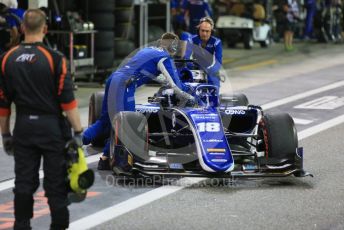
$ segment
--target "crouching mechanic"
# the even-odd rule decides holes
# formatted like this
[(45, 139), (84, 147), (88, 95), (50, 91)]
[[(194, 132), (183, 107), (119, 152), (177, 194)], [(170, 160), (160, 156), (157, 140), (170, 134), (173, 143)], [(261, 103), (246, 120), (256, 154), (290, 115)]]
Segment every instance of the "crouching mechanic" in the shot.
[(212, 35), (214, 28), (214, 24), (213, 20), (209, 17), (203, 17), (200, 21), (197, 27), (198, 29), (198, 34), (190, 36), (187, 41), (188, 43), (185, 54), (185, 58), (187, 59), (191, 58), (196, 60), (197, 64), (198, 64), (206, 70), (208, 77), (208, 83), (217, 86), (219, 89), (220, 85), (220, 81), (219, 72), (222, 65), (222, 43), (220, 39)]
[[(111, 128), (111, 121), (115, 114), (121, 111), (135, 111), (135, 90), (142, 85), (162, 74), (163, 74), (167, 82), (167, 86), (173, 88), (176, 95), (180, 100), (193, 103), (194, 99), (190, 94), (183, 92), (189, 89), (180, 80), (173, 62), (171, 56), (175, 54), (177, 50), (179, 41), (178, 36), (172, 33), (166, 33), (162, 35), (157, 46), (143, 48), (143, 49), (139, 51), (107, 79), (104, 97), (102, 104), (102, 113), (100, 118), (84, 132), (83, 141), (84, 144), (89, 144), (100, 135), (105, 135), (110, 136)], [(109, 156), (110, 144), (110, 140), (108, 139), (103, 150), (103, 155), (100, 159), (98, 165), (98, 170), (109, 170), (110, 168)]]

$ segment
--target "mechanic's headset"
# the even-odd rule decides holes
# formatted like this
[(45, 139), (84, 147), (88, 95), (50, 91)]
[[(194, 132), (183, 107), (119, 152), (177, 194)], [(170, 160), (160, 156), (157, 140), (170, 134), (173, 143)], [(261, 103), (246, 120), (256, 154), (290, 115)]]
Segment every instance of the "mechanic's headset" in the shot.
[(197, 26), (196, 25), (198, 36), (199, 34), (200, 25), (204, 22), (206, 22), (210, 24), (211, 26), (211, 35), (212, 33), (212, 36), (215, 31), (214, 26), (214, 22), (212, 18), (207, 16), (208, 17), (205, 17), (201, 18), (198, 25)]

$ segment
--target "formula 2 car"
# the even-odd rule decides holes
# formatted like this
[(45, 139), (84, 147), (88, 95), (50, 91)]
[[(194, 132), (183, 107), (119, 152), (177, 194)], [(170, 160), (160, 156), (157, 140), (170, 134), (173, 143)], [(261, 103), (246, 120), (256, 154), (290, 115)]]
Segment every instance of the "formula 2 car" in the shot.
[[(288, 113), (274, 114), (265, 114), (260, 106), (249, 105), (247, 97), (243, 94), (225, 95), (218, 96), (218, 87), (206, 83), (206, 73), (201, 70), (184, 69), (180, 72), (182, 80), (190, 87), (192, 94), (196, 99), (196, 103), (181, 103), (173, 89), (163, 87), (152, 97), (148, 97), (148, 104), (136, 104), (136, 111), (126, 111), (116, 114), (113, 119), (113, 126), (111, 138), (111, 166), (116, 175), (143, 176), (164, 175), (168, 176), (229, 177), (281, 177), (293, 175), (299, 177), (311, 175), (303, 170), (303, 148), (298, 146), (297, 132), (292, 118)], [(99, 115), (103, 93), (97, 93), (91, 96), (89, 111), (91, 124)]]

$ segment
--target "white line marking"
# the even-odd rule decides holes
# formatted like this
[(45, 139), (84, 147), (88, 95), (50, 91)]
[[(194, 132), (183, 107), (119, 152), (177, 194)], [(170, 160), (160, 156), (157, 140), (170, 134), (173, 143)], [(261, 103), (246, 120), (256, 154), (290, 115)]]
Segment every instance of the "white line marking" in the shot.
[[(178, 180), (178, 184), (182, 184), (179, 186), (174, 186), (170, 185), (164, 186), (158, 188), (142, 194), (110, 207), (75, 221), (70, 224), (69, 229), (77, 230), (80, 229), (80, 230), (89, 229), (119, 216), (136, 209), (157, 200), (174, 193), (186, 187), (198, 183), (206, 178), (183, 178)], [(183, 184), (187, 184), (186, 186)]]
[(292, 102), (293, 101), (301, 99), (309, 96), (323, 92), (336, 88), (344, 86), (344, 81), (340, 81), (323, 87), (312, 90), (302, 93), (298, 94), (275, 101), (261, 106), (264, 109), (262, 110), (266, 110), (275, 107)]
[(330, 128), (338, 125), (344, 122), (344, 115), (342, 115), (337, 117), (322, 123), (311, 127), (302, 131), (298, 133), (298, 139), (301, 140), (306, 138), (323, 131)]
[(295, 124), (306, 125), (311, 124), (309, 123), (315, 122), (313, 120), (309, 120), (297, 118), (293, 117), (293, 119), (295, 123)]
[(324, 110), (333, 110), (337, 108), (342, 107), (344, 104), (344, 97), (332, 96), (325, 96), (301, 104), (293, 107), (296, 109), (305, 109)]
[[(0, 184), (0, 192), (14, 187), (14, 179), (10, 179), (10, 180), (5, 181), (1, 183)], [(93, 155), (86, 158), (86, 160), (88, 164), (93, 163), (98, 161), (101, 154), (95, 154), (97, 155)], [(41, 180), (44, 176), (43, 170), (40, 170), (39, 173), (39, 177)]]

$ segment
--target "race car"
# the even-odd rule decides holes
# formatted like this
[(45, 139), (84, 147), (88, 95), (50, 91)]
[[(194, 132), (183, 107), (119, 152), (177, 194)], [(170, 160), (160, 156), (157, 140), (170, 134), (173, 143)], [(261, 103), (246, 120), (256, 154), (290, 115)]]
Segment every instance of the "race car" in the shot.
[[(191, 94), (195, 97), (196, 103), (182, 102), (171, 88), (162, 87), (153, 96), (148, 98), (148, 104), (136, 104), (136, 111), (124, 111), (117, 114), (113, 117), (110, 152), (111, 156), (111, 167), (115, 174), (129, 176), (182, 176), (226, 178), (241, 177), (281, 177), (293, 175), (299, 177), (311, 175), (303, 169), (303, 148), (298, 146), (297, 132), (292, 118), (288, 113), (272, 114), (265, 114), (260, 106), (250, 105), (247, 98), (244, 94), (219, 94), (216, 86), (207, 84), (206, 72), (201, 69), (193, 69), (185, 68), (180, 71), (181, 80), (190, 88)], [(89, 111), (89, 120), (92, 124), (101, 112), (102, 91), (91, 96)]]

